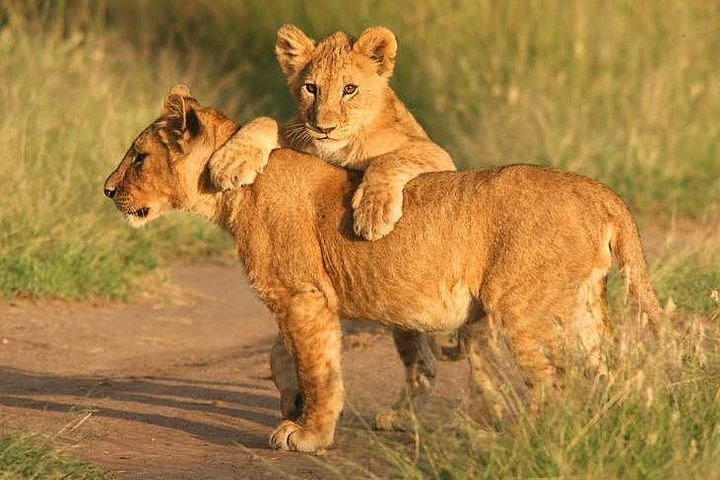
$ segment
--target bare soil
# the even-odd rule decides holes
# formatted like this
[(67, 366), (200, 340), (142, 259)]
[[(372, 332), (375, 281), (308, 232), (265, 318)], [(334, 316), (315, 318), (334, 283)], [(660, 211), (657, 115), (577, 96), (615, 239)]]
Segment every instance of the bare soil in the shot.
[[(279, 418), (278, 394), (269, 377), (269, 350), (277, 330), (273, 318), (254, 296), (237, 264), (206, 263), (178, 266), (148, 282), (147, 292), (128, 303), (87, 304), (56, 301), (0, 303), (0, 433), (17, 430), (50, 433), (71, 455), (95, 462), (120, 478), (166, 479), (285, 478), (351, 478), (386, 477), (393, 469), (378, 445), (390, 442), (412, 447), (412, 435), (405, 433), (371, 433), (368, 426), (377, 410), (391, 406), (403, 382), (403, 371), (387, 331), (371, 324), (351, 323), (346, 328), (344, 362), (347, 403), (336, 436), (336, 446), (321, 457), (270, 450), (266, 441)], [(431, 410), (448, 418), (447, 412), (458, 407), (468, 378), (466, 362), (441, 363), (439, 382)]]

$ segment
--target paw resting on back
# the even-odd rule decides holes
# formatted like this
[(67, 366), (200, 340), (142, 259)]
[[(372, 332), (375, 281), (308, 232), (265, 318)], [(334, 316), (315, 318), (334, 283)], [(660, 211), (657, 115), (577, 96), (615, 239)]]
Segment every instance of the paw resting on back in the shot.
[(262, 172), (268, 158), (268, 153), (257, 147), (249, 144), (227, 145), (219, 150), (210, 158), (209, 165), (210, 179), (217, 188), (223, 191), (234, 190), (243, 185), (248, 185), (253, 183), (257, 175)]
[(377, 240), (390, 233), (402, 215), (403, 192), (401, 187), (391, 184), (374, 185), (362, 182), (353, 196), (352, 206), (354, 211), (354, 232), (368, 240)]

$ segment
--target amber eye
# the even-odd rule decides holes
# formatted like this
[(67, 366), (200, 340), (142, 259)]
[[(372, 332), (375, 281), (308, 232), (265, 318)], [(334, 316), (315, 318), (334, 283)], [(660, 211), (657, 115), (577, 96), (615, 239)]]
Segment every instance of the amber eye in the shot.
[(344, 95), (350, 95), (354, 94), (357, 90), (357, 85), (353, 84), (348, 84), (344, 86), (343, 91)]
[(314, 95), (317, 92), (317, 88), (316, 84), (312, 83), (306, 83), (304, 86), (307, 92), (308, 92)]
[(133, 161), (133, 166), (137, 167), (138, 168), (142, 166), (148, 154), (144, 153), (137, 153), (136, 156)]

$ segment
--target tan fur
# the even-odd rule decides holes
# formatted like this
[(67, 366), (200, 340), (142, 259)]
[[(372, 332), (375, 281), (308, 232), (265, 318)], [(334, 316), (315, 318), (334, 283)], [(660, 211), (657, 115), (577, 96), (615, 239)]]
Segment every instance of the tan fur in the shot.
[[(423, 172), (455, 169), (452, 159), (443, 149), (433, 142), (388, 84), (394, 68), (397, 49), (397, 42), (393, 33), (384, 27), (369, 28), (356, 39), (343, 32), (334, 33), (316, 42), (293, 25), (285, 25), (277, 32), (276, 53), (299, 111), (287, 125), (280, 127), (274, 120), (264, 117), (255, 120), (241, 129), (210, 162), (211, 178), (218, 187), (227, 190), (251, 183), (267, 162), (270, 150), (279, 146), (286, 146), (315, 155), (331, 163), (348, 168), (366, 171), (353, 199), (355, 233), (374, 241), (389, 233), (402, 214), (402, 189), (408, 181)], [(356, 89), (348, 94), (344, 89), (349, 86)], [(311, 84), (313, 92), (307, 90)]]
[[(431, 331), (462, 327), (472, 371), (473, 411), (479, 420), (492, 425), (512, 417), (520, 404), (559, 385), (562, 347), (577, 340), (590, 339), (589, 350), (609, 331), (604, 295), (610, 252), (623, 268), (640, 308), (653, 319), (662, 313), (652, 290), (635, 223), (624, 203), (606, 186), (582, 176), (548, 168), (518, 165), (477, 171), (428, 173), (413, 180), (405, 187), (405, 212), (392, 234), (376, 242), (360, 241), (353, 233), (350, 204), (353, 191), (362, 180), (360, 174), (332, 166), (313, 156), (287, 149), (274, 150), (263, 174), (251, 185), (229, 192), (219, 192), (208, 178), (208, 158), (236, 131), (236, 124), (213, 109), (202, 108), (191, 98), (170, 94), (164, 115), (140, 135), (105, 185), (106, 194), (114, 198), (120, 210), (138, 226), (172, 209), (191, 210), (211, 219), (234, 236), (241, 261), (257, 293), (273, 313), (296, 365), (298, 382), (305, 398), (302, 413), (296, 420), (284, 420), (271, 435), (272, 447), (311, 452), (331, 445), (343, 401), (340, 318), (363, 318), (408, 330)], [(132, 165), (139, 151), (148, 154), (142, 166)], [(149, 207), (142, 219), (134, 213)]]
[[(366, 172), (352, 199), (355, 233), (374, 241), (389, 233), (402, 214), (403, 188), (408, 181), (423, 172), (455, 169), (450, 156), (431, 139), (388, 84), (394, 69), (397, 51), (397, 42), (393, 33), (384, 27), (370, 27), (356, 39), (339, 31), (315, 42), (295, 26), (285, 24), (277, 33), (276, 54), (298, 108), (297, 115), (282, 128), (272, 118), (260, 117), (242, 128), (210, 160), (210, 175), (215, 184), (225, 191), (252, 183), (265, 166), (273, 148), (285, 146), (313, 154), (333, 164)], [(454, 332), (426, 338), (422, 335), (395, 332), (393, 337), (406, 369), (408, 391), (391, 411), (378, 413), (375, 424), (379, 429), (401, 429), (406, 427), (410, 400), (422, 405), (433, 384), (436, 370), (433, 352), (443, 353), (436, 339), (458, 343)], [(289, 395), (293, 390), (280, 379), (277, 386)], [(347, 85), (357, 86), (356, 91), (348, 95), (343, 91)], [(298, 403), (283, 396), (282, 404), (286, 406)], [(271, 362), (279, 370), (281, 363), (272, 357)], [(316, 86), (313, 94), (306, 89), (307, 84)], [(283, 409), (283, 415), (292, 416), (296, 413)], [(283, 373), (275, 378), (288, 378)]]

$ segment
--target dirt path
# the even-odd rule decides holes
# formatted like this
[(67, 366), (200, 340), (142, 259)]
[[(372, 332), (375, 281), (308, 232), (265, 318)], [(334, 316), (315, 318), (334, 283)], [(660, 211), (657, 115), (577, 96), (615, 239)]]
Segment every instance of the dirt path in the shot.
[[(353, 324), (345, 338), (344, 366), (348, 401), (337, 435), (336, 447), (321, 458), (269, 450), (267, 438), (279, 418), (277, 393), (269, 377), (268, 355), (276, 331), (274, 321), (249, 289), (237, 264), (205, 264), (175, 267), (156, 291), (129, 304), (93, 305), (55, 302), (0, 304), (0, 430), (40, 431), (56, 434), (72, 454), (95, 462), (122, 478), (186, 478), (191, 479), (254, 478), (363, 478), (389, 471), (387, 462), (372, 443), (387, 440), (410, 441), (407, 434), (370, 434), (364, 425), (380, 407), (390, 406), (401, 384), (403, 372), (386, 331)], [(441, 411), (456, 406), (464, 388), (467, 372), (464, 362), (442, 364), (434, 410)]]

